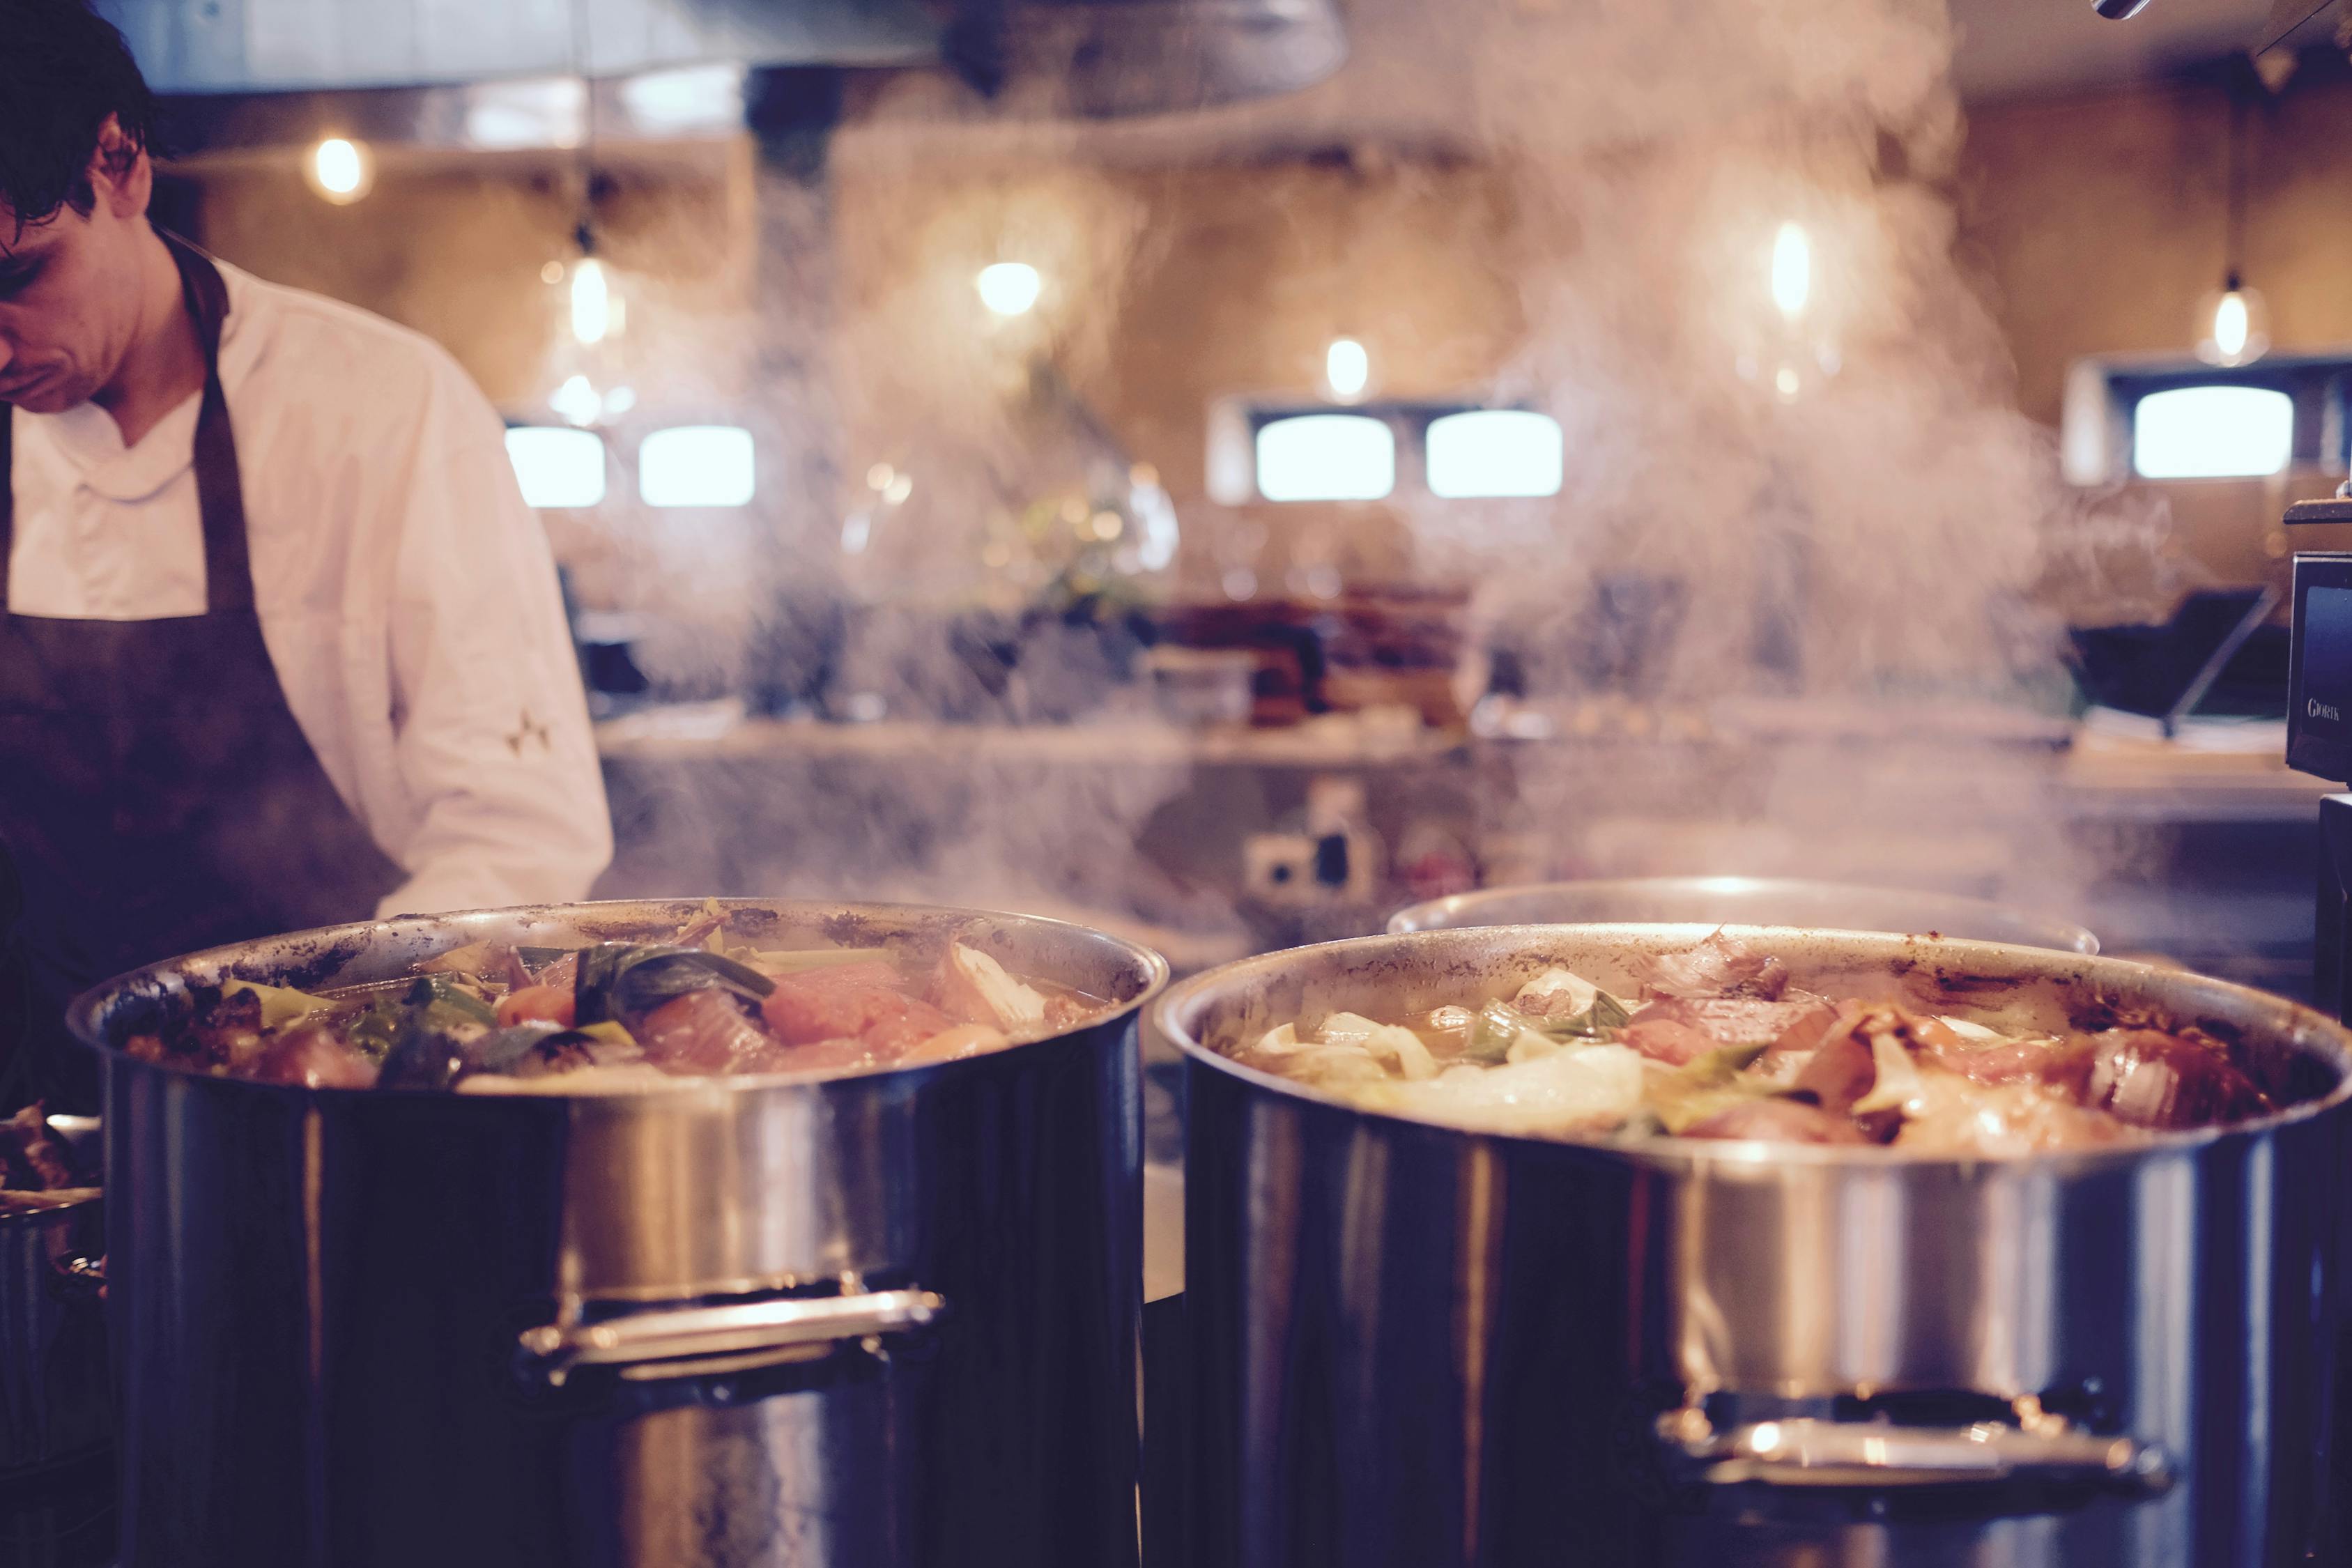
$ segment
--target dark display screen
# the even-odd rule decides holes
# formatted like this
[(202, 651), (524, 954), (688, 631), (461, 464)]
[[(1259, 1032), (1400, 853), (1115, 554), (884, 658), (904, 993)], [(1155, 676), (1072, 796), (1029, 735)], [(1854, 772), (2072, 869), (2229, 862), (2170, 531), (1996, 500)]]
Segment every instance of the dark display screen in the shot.
[(2352, 555), (2314, 554), (2296, 557), (2288, 746), (2289, 764), (2336, 782), (2352, 781)]

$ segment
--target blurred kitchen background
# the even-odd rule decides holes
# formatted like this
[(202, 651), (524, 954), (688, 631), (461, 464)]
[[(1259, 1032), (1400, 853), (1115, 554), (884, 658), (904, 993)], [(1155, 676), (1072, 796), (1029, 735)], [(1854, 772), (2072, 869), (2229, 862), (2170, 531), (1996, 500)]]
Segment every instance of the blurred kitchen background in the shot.
[(2063, 0), (116, 0), (110, 7), (171, 106), (163, 217), (236, 265), (378, 310), (445, 343), (507, 415), (515, 468), (555, 542), (605, 757), (621, 848), (601, 892), (906, 896), (1064, 913), (1155, 941), (1183, 968), (1302, 939), (1367, 931), (1412, 898), (1551, 877), (1785, 873), (1974, 893), (2081, 919), (2106, 942), (2292, 993), (2308, 987), (2319, 783), (2284, 771), (2285, 502), (2333, 489), (2352, 454), (2352, 66), (2333, 10), (2257, 55), (2268, 0), (2159, 0), (2127, 24)]

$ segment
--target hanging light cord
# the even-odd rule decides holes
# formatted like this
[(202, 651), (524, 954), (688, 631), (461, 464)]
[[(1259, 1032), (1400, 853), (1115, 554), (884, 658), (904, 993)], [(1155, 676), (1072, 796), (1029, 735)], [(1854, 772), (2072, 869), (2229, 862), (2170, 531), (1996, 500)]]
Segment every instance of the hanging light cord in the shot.
[(597, 110), (595, 88), (587, 65), (590, 51), (589, 23), (585, 0), (571, 0), (568, 10), (570, 67), (583, 91), (583, 125), (575, 165), (579, 188), (579, 206), (573, 238), (583, 258), (594, 255), (593, 218)]
[(2230, 100), (2230, 119), (2226, 147), (2227, 162), (2225, 204), (2225, 291), (2237, 292), (2241, 287), (2246, 218), (2248, 173), (2247, 163), (2246, 94), (2233, 91)]

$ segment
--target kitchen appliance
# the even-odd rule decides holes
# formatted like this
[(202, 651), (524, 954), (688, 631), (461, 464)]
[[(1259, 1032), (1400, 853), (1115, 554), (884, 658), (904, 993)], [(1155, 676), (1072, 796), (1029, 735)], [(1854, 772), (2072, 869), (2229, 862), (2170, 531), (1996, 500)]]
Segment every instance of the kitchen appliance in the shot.
[(160, 1004), (228, 977), (318, 989), (399, 977), (433, 954), (478, 941), (548, 946), (666, 937), (705, 906), (658, 901), (548, 907), (338, 927), (216, 950), (121, 977), (78, 1000), (68, 1020), (105, 1061), (109, 1279), (122, 1376), (123, 1563), (331, 1568), (845, 1564), (1114, 1566), (1136, 1562), (1139, 1125), (1134, 1014), (1167, 975), (1155, 953), (1055, 921), (885, 905), (724, 902), (730, 932), (764, 947), (891, 946), (920, 959), (956, 935), (1018, 971), (1108, 1000), (1108, 1011), (1063, 1035), (943, 1065), (814, 1080), (795, 1076), (685, 1080), (650, 1092), (540, 1095), (312, 1090), (193, 1074), (137, 1060), (113, 1047)]
[(2094, 933), (2072, 921), (1965, 896), (1789, 879), (1718, 876), (1580, 880), (1483, 889), (1414, 904), (1393, 914), (1386, 928), (1392, 933), (1470, 926), (1573, 923), (1650, 922), (1802, 926), (1824, 929), (1916, 933), (2094, 954), (2101, 948)]
[[(2286, 759), (2288, 766), (2337, 784), (2352, 780), (2352, 552), (2299, 552), (2294, 556)], [(2352, 973), (2352, 795), (2334, 795), (2320, 801), (2320, 848), (2315, 949), (2314, 1005), (2352, 1023), (2352, 990), (2347, 990), (2347, 973)], [(2290, 504), (2284, 520), (2289, 527), (2352, 523), (2352, 500), (2340, 497)]]
[(1187, 1556), (1199, 1568), (1663, 1563), (2244, 1565), (2334, 1560), (2343, 1542), (2327, 1482), (2352, 1034), (2305, 1007), (2204, 978), (2079, 954), (1889, 935), (1743, 927), (1808, 986), (1833, 992), (1903, 965), (1964, 978), (2025, 1015), (2104, 999), (2202, 1020), (2297, 1080), (2298, 1104), (2260, 1122), (2094, 1152), (1966, 1163), (1880, 1150), (1667, 1141), (1578, 1142), (1473, 1133), (1358, 1110), (1234, 1062), (1207, 1045), (1342, 1005), (1391, 1016), (1511, 987), (1551, 963), (1630, 991), (1638, 960), (1703, 940), (1706, 925), (1475, 928), (1363, 939), (1248, 960), (1185, 981), (1152, 1007), (1149, 1027), (1188, 1058), (1186, 1299), (1192, 1386)]
[(2270, 624), (2279, 602), (2275, 589), (2263, 587), (2201, 590), (2186, 595), (2165, 624), (2070, 628), (2071, 666), (2088, 700), (2106, 709), (2155, 718), (2164, 736), (2172, 737), (2200, 710), (2217, 714), (2276, 718), (2284, 694), (2287, 658), (2287, 629)]

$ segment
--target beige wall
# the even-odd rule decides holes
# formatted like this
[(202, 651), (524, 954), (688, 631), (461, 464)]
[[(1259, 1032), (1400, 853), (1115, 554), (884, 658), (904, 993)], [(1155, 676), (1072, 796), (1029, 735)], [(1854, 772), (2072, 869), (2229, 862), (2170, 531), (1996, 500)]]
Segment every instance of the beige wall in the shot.
[[(2171, 86), (1971, 110), (1960, 182), (1963, 255), (1979, 268), (2016, 356), (2021, 407), (2034, 417), (2055, 424), (2066, 366), (2084, 354), (2186, 353), (2195, 305), (2222, 277), (2228, 100), (2219, 89)], [(2250, 184), (2243, 274), (2269, 298), (2276, 348), (2299, 352), (2352, 346), (2352, 84), (2337, 81), (2290, 89), (2247, 117)]]
[[(1362, 337), (1372, 358), (1376, 395), (1411, 399), (1484, 393), (1526, 330), (1510, 254), (1513, 223), (1506, 177), (1491, 168), (1431, 159), (1362, 168), (1343, 161), (1157, 169), (912, 163), (852, 136), (835, 163), (833, 183), (844, 338), (838, 363), (846, 414), (846, 472), (882, 461), (946, 479), (960, 509), (952, 518), (928, 510), (919, 523), (927, 551), (982, 538), (989, 509), (1007, 513), (1073, 479), (1067, 416), (1023, 397), (1026, 366), (1049, 360), (1132, 458), (1158, 468), (1186, 521), (1186, 563), (1201, 586), (1234, 563), (1276, 575), (1296, 562), (1331, 563), (1354, 576), (1399, 576), (1413, 567), (1403, 523), (1387, 505), (1213, 507), (1206, 498), (1204, 458), (1212, 402), (1239, 394), (1318, 402), (1326, 345), (1339, 334)], [(994, 323), (981, 308), (971, 280), (994, 259), (1030, 260), (1049, 280), (1034, 321)], [(1028, 466), (1006, 460), (1013, 449), (1037, 454)]]
[[(836, 138), (829, 184), (831, 357), (808, 361), (808, 391), (775, 416), (839, 418), (839, 471), (855, 479), (880, 461), (929, 472), (904, 541), (951, 578), (968, 572), (992, 521), (1068, 479), (1084, 458), (1068, 419), (1022, 395), (1024, 368), (1049, 358), (1129, 452), (1160, 469), (1184, 515), (1196, 586), (1229, 565), (1330, 562), (1351, 576), (1437, 573), (1391, 507), (1212, 507), (1203, 486), (1210, 403), (1236, 392), (1314, 396), (1325, 342), (1341, 331), (1367, 339), (1381, 395), (1423, 398), (1481, 391), (1514, 360), (1528, 327), (1519, 280), (1543, 245), (1511, 202), (1509, 171), (1433, 155), (1150, 169), (914, 156), (854, 127)], [(2194, 302), (2221, 275), (2226, 100), (2217, 88), (2168, 86), (1973, 110), (1957, 177), (1960, 252), (2007, 337), (2023, 411), (2054, 425), (2068, 365), (2085, 354), (2186, 354)], [(405, 160), (393, 156), (366, 201), (339, 209), (316, 199), (285, 160), (205, 165), (205, 237), (220, 253), (267, 276), (356, 301), (434, 335), (513, 414), (535, 414), (558, 375), (562, 300), (539, 271), (569, 253), (577, 170), (569, 159)], [(685, 148), (599, 153), (614, 179), (601, 211), (605, 252), (630, 286), (632, 374), (649, 395), (709, 416), (775, 397), (772, 316), (798, 303), (760, 278), (773, 251), (752, 144), (740, 139)], [(2252, 115), (2253, 181), (2244, 269), (2271, 301), (2275, 344), (2291, 352), (2352, 346), (2352, 83), (2303, 81)], [(2173, 543), (2193, 575), (2243, 582), (2276, 570), (2280, 485), (2227, 483), (2142, 487), (2141, 502), (2170, 510)], [(1036, 321), (1005, 328), (979, 310), (969, 279), (982, 264), (1034, 258), (1050, 279)], [(838, 518), (835, 475), (811, 464), (775, 527), (814, 542)], [(2303, 474), (2291, 488), (2308, 493), (2333, 478)]]
[[(2196, 305), (2222, 278), (2229, 100), (2220, 87), (2176, 84), (1972, 110), (1959, 175), (1962, 258), (1979, 279), (2014, 355), (2021, 407), (2035, 419), (2056, 425), (2068, 366), (2086, 355), (2159, 355), (2189, 360)], [(2275, 350), (2324, 353), (2352, 344), (2352, 82), (2297, 82), (2246, 117), (2249, 182), (2242, 273), (2269, 300)], [(2175, 546), (2192, 568), (2215, 580), (2245, 583), (2277, 574), (2288, 542), (2275, 523), (2287, 498), (2327, 489), (2338, 474), (2295, 474), (2284, 482), (2200, 482), (2126, 487), (2170, 510)]]
[[(751, 615), (793, 489), (775, 483), (744, 516), (690, 525), (707, 533), (690, 552), (675, 548), (680, 526), (635, 505), (630, 458), (635, 440), (653, 426), (715, 418), (763, 427), (753, 390), (762, 384), (761, 316), (759, 163), (749, 137), (650, 147), (600, 148), (596, 244), (625, 303), (625, 330), (591, 353), (570, 342), (568, 291), (542, 272), (576, 256), (580, 166), (569, 154), (454, 156), (394, 149), (384, 154), (373, 190), (353, 205), (334, 206), (311, 192), (290, 154), (223, 156), (177, 167), (202, 184), (201, 238), (215, 253), (267, 279), (344, 300), (423, 331), (448, 349), (507, 417), (551, 422), (549, 394), (573, 372), (588, 373), (600, 386), (631, 385), (640, 402), (610, 433), (617, 462), (605, 502), (593, 512), (548, 514), (551, 539), (589, 607), (685, 607), (704, 621)], [(771, 468), (808, 469), (785, 441), (770, 443)]]
[[(202, 237), (214, 253), (273, 280), (344, 299), (424, 331), (448, 348), (502, 409), (535, 413), (545, 395), (565, 300), (541, 279), (544, 265), (571, 259), (579, 205), (577, 169), (569, 158), (480, 155), (466, 160), (394, 151), (384, 157), (373, 188), (362, 201), (337, 207), (312, 194), (289, 155), (226, 157), (180, 167), (203, 184)], [(679, 144), (656, 153), (600, 152), (609, 184), (597, 205), (600, 253), (627, 279), (633, 312), (628, 336), (650, 347), (662, 334), (749, 305), (755, 162), (747, 138), (730, 142)]]

